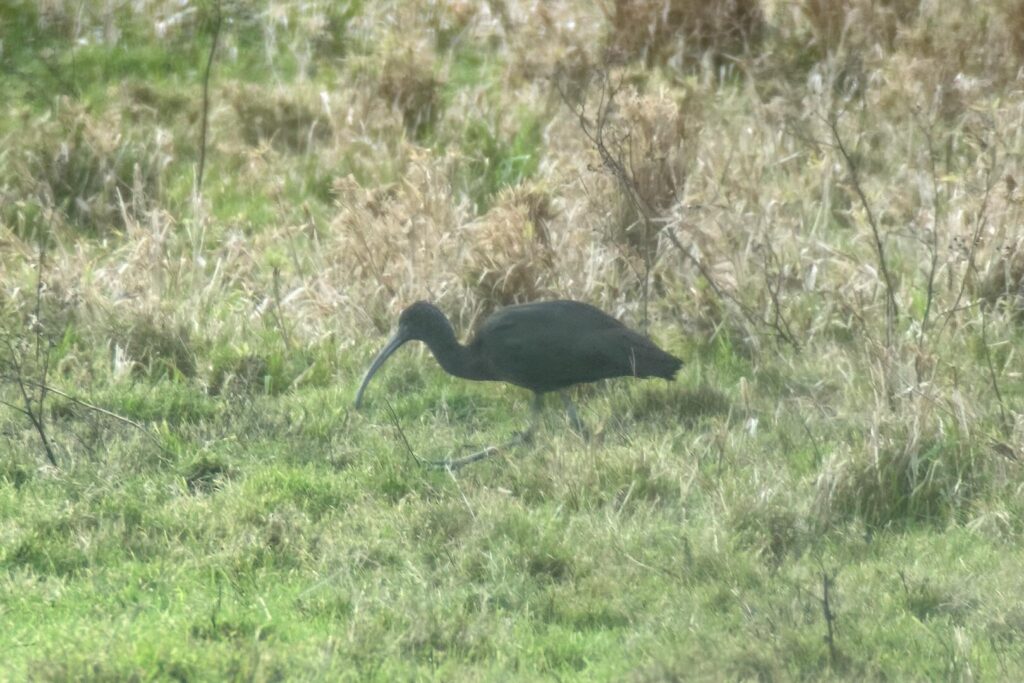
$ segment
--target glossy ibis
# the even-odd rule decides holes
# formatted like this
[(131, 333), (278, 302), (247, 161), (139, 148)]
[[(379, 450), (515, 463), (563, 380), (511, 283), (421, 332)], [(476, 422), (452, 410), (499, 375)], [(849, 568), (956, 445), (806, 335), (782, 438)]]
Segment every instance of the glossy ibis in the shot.
[(426, 344), (444, 370), (452, 375), (470, 380), (503, 381), (528, 389), (534, 393), (531, 427), (526, 436), (533, 431), (544, 393), (558, 391), (574, 428), (583, 433), (584, 428), (565, 390), (572, 385), (621, 376), (673, 378), (683, 362), (661, 349), (649, 339), (593, 306), (576, 301), (558, 300), (507, 306), (488, 317), (467, 345), (460, 344), (449, 321), (436, 306), (422, 301), (412, 304), (401, 313), (397, 331), (372, 362), (356, 394), (354, 407), (359, 408), (365, 391), (375, 373), (396, 350), (408, 341), (419, 340)]

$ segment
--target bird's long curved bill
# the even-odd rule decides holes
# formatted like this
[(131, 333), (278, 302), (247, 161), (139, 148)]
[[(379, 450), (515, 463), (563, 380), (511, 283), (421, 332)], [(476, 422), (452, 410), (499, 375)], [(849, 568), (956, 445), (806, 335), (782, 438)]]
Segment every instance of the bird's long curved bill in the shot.
[(355, 408), (358, 409), (361, 404), (363, 395), (373, 376), (378, 370), (393, 353), (409, 339), (403, 331), (399, 330), (389, 341), (386, 345), (375, 358), (367, 371), (355, 396)]

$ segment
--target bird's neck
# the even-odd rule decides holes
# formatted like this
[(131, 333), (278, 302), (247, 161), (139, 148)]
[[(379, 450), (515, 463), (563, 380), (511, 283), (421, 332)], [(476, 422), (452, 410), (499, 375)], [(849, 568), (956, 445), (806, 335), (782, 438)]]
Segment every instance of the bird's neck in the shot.
[(442, 338), (433, 340), (427, 342), (428, 346), (438, 362), (446, 372), (457, 377), (473, 380), (486, 380), (493, 379), (490, 373), (477, 355), (473, 353), (472, 349), (459, 343), (453, 333)]

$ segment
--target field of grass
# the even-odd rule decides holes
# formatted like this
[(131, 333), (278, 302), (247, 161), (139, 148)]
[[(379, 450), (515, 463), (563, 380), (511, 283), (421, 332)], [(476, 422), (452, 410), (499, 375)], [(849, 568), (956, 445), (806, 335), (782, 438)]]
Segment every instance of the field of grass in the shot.
[[(0, 680), (891, 680), (1023, 680), (1024, 666), (1024, 1), (834, 0), (435, 1), (10, 0), (0, 4), (0, 564)], [(552, 398), (533, 442), (455, 471), (419, 467), (414, 457), (439, 460), (505, 441), (529, 421), (528, 391), (447, 377), (421, 345), (408, 344), (378, 374), (359, 412), (351, 404), (361, 376), (406, 304), (433, 300), (464, 336), (499, 306), (549, 297), (587, 300), (640, 329), (686, 362), (676, 382), (617, 380), (573, 391), (591, 437), (576, 436)]]

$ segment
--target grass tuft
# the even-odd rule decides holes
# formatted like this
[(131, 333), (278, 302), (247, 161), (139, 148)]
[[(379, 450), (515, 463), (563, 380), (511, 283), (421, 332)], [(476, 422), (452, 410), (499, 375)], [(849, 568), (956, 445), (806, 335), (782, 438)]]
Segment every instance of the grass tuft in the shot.
[(121, 322), (111, 328), (111, 342), (116, 354), (123, 353), (124, 362), (130, 364), (132, 374), (137, 377), (144, 377), (155, 380), (196, 377), (197, 372), (196, 355), (193, 349), (188, 328), (182, 325), (177, 325), (152, 315), (146, 315), (128, 324)]
[(272, 91), (257, 86), (239, 86), (228, 95), (236, 114), (242, 137), (247, 144), (254, 147), (266, 144), (283, 151), (302, 154), (308, 152), (311, 148), (332, 138), (332, 124), (310, 96), (297, 97), (290, 92)]
[(928, 522), (941, 525), (961, 517), (968, 509), (977, 492), (984, 489), (989, 475), (977, 449), (968, 443), (959, 443), (951, 439), (936, 441), (918, 441), (901, 429), (894, 429), (892, 434), (881, 438), (869, 451), (836, 456), (826, 465), (818, 482), (818, 498), (819, 514), (826, 520), (844, 520), (857, 515), (872, 527), (880, 527), (911, 522)]
[(400, 112), (407, 134), (415, 140), (423, 140), (431, 135), (442, 112), (440, 92), (444, 84), (434, 74), (427, 59), (408, 50), (391, 56), (383, 64), (378, 86), (378, 94), (386, 102)]
[(663, 63), (680, 53), (688, 59), (699, 61), (707, 52), (717, 59), (740, 53), (759, 42), (766, 25), (759, 0), (730, 0), (714, 3), (707, 3), (691, 0), (645, 0), (638, 2), (616, 0), (610, 20), (610, 46), (632, 58), (642, 58), (648, 67)]
[(162, 175), (172, 157), (159, 140), (135, 134), (122, 135), (118, 123), (100, 119), (72, 100), (64, 98), (52, 113), (28, 125), (27, 133), (10, 155), (3, 182), (12, 186), (11, 193), (20, 200), (4, 206), (3, 220), (23, 237), (50, 235), (63, 223), (88, 235), (106, 235), (126, 227), (128, 222), (140, 218), (160, 200)]

